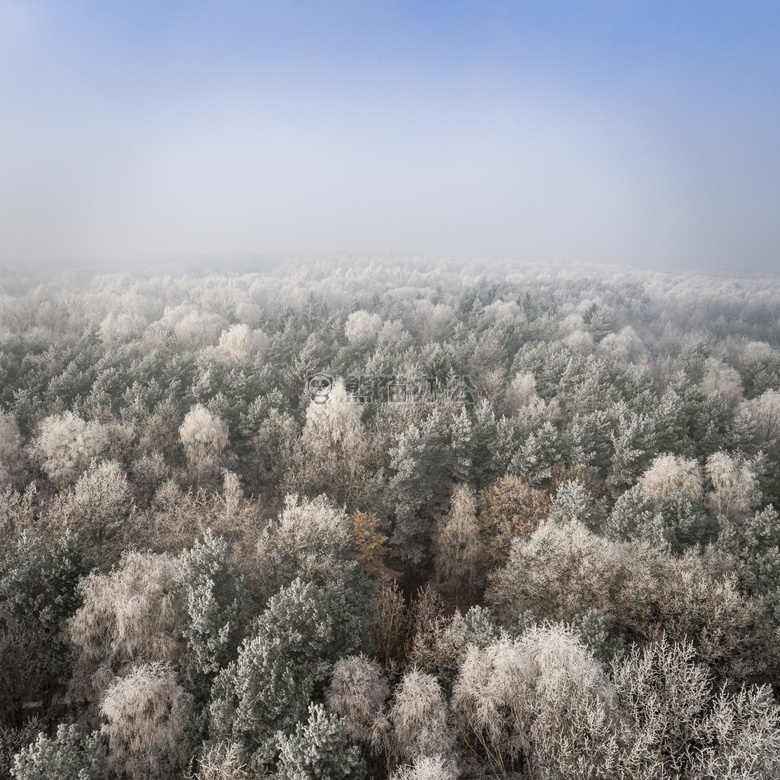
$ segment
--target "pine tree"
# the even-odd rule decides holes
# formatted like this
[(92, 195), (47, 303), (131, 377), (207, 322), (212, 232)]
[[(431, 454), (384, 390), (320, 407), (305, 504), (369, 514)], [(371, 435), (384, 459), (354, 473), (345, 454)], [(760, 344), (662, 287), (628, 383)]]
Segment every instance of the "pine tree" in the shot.
[(278, 736), (279, 759), (276, 777), (280, 780), (362, 780), (365, 776), (365, 765), (358, 748), (350, 745), (347, 727), (341, 718), (327, 714), (323, 706), (311, 703), (309, 707), (309, 722), (297, 724), (295, 732), (289, 735), (280, 732)]
[(277, 732), (291, 734), (297, 723), (305, 718), (309, 702), (321, 695), (335, 661), (356, 651), (361, 645), (364, 629), (354, 598), (349, 592), (335, 586), (326, 591), (313, 584), (298, 579), (271, 598), (263, 614), (257, 619), (251, 636), (245, 639), (235, 660), (219, 673), (212, 688), (210, 731), (213, 740), (239, 740), (244, 755), (260, 767), (270, 767), (278, 758)]
[(394, 474), (388, 485), (386, 503), (395, 508), (395, 519), (390, 542), (399, 558), (411, 565), (421, 563), (428, 549), (432, 519), (441, 516), (446, 509), (455, 463), (450, 445), (450, 433), (440, 411), (435, 408), (420, 426), (412, 424), (400, 436), (396, 447), (390, 450), (391, 464)]
[(242, 574), (238, 564), (230, 560), (227, 542), (220, 537), (216, 537), (208, 530), (202, 542), (198, 540), (191, 550), (181, 553), (176, 581), (181, 593), (182, 607), (181, 632), (187, 643), (181, 662), (181, 673), (185, 693), (181, 701), (190, 741), (200, 742), (205, 734), (208, 718), (208, 694), (216, 674), (235, 658), (244, 629), (239, 620), (239, 616), (244, 595)]
[(99, 780), (105, 778), (104, 765), (106, 750), (97, 732), (84, 737), (77, 725), (60, 724), (54, 739), (47, 737), (43, 732), (39, 734), (37, 740), (16, 755), (11, 773), (13, 780)]

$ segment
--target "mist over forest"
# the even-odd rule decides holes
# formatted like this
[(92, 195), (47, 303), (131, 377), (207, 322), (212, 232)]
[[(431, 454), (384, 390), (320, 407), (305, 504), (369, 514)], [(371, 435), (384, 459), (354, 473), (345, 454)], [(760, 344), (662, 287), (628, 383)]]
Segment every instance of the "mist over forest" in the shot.
[(0, 276), (0, 778), (78, 780), (283, 780), (512, 778), (526, 780), (773, 778), (780, 771), (780, 279), (674, 274), (628, 268), (377, 257), (235, 259), (229, 273), (218, 260), (135, 264), (116, 274), (93, 267), (16, 266)]
[(0, 0), (0, 780), (777, 780), (780, 769), (780, 10), (776, 0), (479, 0), (201, 0), (197, 2)]

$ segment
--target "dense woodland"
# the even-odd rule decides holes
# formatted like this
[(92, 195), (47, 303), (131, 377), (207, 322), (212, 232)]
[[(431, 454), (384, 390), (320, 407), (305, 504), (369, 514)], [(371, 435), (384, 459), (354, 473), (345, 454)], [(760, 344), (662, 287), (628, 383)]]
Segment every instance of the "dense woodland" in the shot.
[[(277, 780), (516, 778), (526, 780), (780, 778), (780, 281), (733, 280), (639, 272), (407, 262), (293, 263), (258, 273), (173, 278), (123, 274), (42, 278), (7, 275), (0, 281), (0, 779)], [(354, 377), (393, 379), (398, 387), (426, 389), (389, 396), (350, 393)], [(321, 371), (336, 380), (324, 403), (311, 398), (306, 378)]]

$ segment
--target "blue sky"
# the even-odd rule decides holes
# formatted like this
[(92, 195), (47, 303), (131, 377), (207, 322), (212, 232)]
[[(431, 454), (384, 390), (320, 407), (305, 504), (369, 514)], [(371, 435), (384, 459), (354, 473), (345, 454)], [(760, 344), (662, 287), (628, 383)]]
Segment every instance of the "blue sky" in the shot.
[(631, 0), (428, 2), (254, 0), (210, 2), (45, 2), (0, 0), (0, 257), (77, 259), (198, 254), (403, 252), (611, 262), (671, 268), (780, 270), (780, 6), (769, 2)]

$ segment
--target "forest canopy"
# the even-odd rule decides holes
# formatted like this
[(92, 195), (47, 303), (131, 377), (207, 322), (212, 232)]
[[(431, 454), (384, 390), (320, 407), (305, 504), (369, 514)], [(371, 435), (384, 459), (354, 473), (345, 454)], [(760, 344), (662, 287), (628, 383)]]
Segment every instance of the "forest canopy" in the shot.
[(395, 780), (637, 778), (770, 778), (780, 770), (780, 282), (621, 270), (369, 260), (280, 264), (258, 273), (163, 276), (120, 274), (5, 275), (0, 281), (0, 779), (391, 778)]

